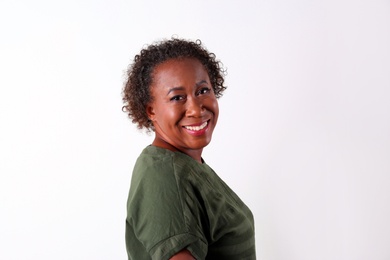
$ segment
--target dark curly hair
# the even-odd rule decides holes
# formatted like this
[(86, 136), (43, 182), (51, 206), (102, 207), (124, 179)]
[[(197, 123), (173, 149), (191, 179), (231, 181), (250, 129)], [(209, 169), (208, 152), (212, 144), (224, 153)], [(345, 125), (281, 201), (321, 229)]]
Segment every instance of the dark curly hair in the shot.
[(217, 98), (221, 97), (223, 92), (227, 88), (224, 85), (224, 76), (226, 71), (223, 67), (221, 62), (217, 60), (215, 54), (208, 51), (202, 45), (201, 40), (190, 41), (172, 38), (173, 39), (160, 41), (148, 46), (141, 50), (140, 54), (136, 55), (132, 64), (128, 67), (127, 74), (127, 78), (122, 93), (124, 105), (121, 109), (127, 113), (132, 122), (137, 124), (139, 129), (154, 130), (152, 122), (148, 118), (146, 111), (147, 104), (153, 100), (150, 91), (150, 87), (153, 80), (153, 71), (156, 66), (170, 59), (185, 58), (194, 58), (200, 61), (203, 65), (208, 73), (214, 92)]

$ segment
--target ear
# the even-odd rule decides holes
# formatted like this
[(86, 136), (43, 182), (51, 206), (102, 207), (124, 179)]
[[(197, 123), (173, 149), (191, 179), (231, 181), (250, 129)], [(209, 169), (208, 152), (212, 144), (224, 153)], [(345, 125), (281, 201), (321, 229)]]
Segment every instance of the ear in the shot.
[(149, 103), (146, 107), (146, 111), (148, 118), (152, 121), (156, 120), (155, 119), (155, 114), (154, 109)]

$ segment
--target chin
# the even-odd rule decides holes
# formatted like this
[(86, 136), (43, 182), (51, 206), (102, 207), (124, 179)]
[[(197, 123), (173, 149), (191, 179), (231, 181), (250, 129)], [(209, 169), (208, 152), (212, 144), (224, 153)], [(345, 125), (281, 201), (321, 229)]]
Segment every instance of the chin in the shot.
[(191, 148), (195, 150), (199, 149), (203, 149), (204, 147), (208, 146), (211, 140), (206, 141), (201, 143), (198, 143), (190, 145)]

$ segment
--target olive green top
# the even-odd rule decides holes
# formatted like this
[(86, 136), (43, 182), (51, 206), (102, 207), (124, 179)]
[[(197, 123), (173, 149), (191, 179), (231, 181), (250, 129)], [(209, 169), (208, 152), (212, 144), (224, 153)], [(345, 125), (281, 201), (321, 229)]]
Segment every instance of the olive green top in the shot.
[(201, 164), (183, 153), (171, 151), (153, 146), (148, 146), (143, 151), (137, 161), (133, 172), (127, 206), (126, 233), (126, 245), (129, 259), (140, 260), (148, 259), (163, 260), (168, 259), (186, 247), (196, 259), (241, 259), (256, 259), (255, 252), (254, 225), (253, 215), (249, 209), (239, 198), (218, 176), (206, 163)]

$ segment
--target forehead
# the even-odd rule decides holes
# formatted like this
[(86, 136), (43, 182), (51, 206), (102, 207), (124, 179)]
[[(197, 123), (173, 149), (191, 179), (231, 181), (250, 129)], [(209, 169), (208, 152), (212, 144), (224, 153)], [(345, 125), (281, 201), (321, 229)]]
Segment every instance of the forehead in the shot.
[(209, 81), (209, 77), (207, 72), (205, 68), (201, 62), (197, 59), (193, 58), (180, 58), (176, 59), (170, 59), (162, 63), (157, 65), (154, 69), (152, 73), (153, 82), (152, 85), (154, 85), (163, 81), (167, 83), (170, 82), (172, 83), (176, 81), (180, 81), (201, 78), (205, 80)]

